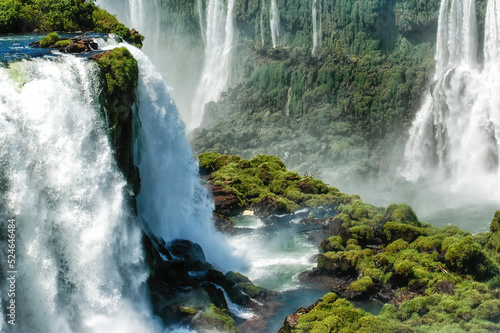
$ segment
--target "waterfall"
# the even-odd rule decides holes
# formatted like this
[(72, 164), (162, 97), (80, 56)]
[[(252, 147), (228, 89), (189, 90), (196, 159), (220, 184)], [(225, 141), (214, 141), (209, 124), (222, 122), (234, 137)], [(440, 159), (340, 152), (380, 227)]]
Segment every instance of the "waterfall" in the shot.
[(292, 87), (289, 87), (289, 88), (287, 92), (287, 101), (285, 107), (285, 113), (288, 118), (290, 115), (290, 105), (292, 94)]
[(137, 30), (146, 37), (144, 42), (143, 51), (151, 57), (155, 61), (159, 61), (163, 58), (163, 54), (158, 49), (160, 42), (161, 33), (160, 26), (161, 21), (160, 18), (161, 13), (160, 8), (160, 0), (145, 1), (143, 0), (127, 0), (123, 1), (111, 0), (97, 0), (96, 3), (101, 7), (106, 9), (111, 13), (116, 14), (120, 21), (125, 23), (129, 27)]
[(177, 238), (188, 239), (202, 246), (209, 262), (221, 269), (226, 270), (233, 268), (234, 259), (222, 236), (216, 232), (212, 222), (213, 201), (201, 184), (198, 173), (198, 165), (194, 159), (185, 135), (185, 126), (169, 93), (169, 88), (155, 67), (146, 55), (136, 48), (122, 43), (128, 48), (138, 62), (139, 68), (139, 80), (138, 97), (141, 128), (137, 150), (137, 163), (141, 178), (141, 190), (137, 198), (137, 207), (139, 216), (151, 232), (168, 242)]
[(319, 41), (319, 45), (321, 49), (322, 45), (322, 1), (324, 0), (320, 0), (319, 5), (319, 33), (318, 31), (319, 37), (318, 36)]
[(317, 0), (313, 0), (312, 16), (313, 32), (313, 45), (312, 54), (314, 57), (318, 41), (317, 21), (317, 7), (316, 9), (317, 4)]
[(264, 0), (262, 0), (261, 8), (260, 19), (260, 27), (261, 39), (261, 43), (262, 47), (263, 47), (265, 43), (264, 38), (264, 11), (265, 5)]
[[(2, 307), (2, 314), (6, 314), (7, 301), (15, 300), (16, 312), (15, 327), (3, 321), (3, 325), (16, 332), (147, 332), (160, 331), (150, 312), (145, 284), (149, 274), (144, 261), (141, 230), (127, 204), (126, 183), (117, 166), (106, 133), (105, 124), (101, 117), (98, 97), (100, 92), (99, 69), (95, 63), (72, 56), (61, 56), (57, 58), (26, 60), (0, 67), (0, 223), (3, 229), (0, 244), (5, 259), (0, 266)], [(15, 266), (7, 267), (7, 219), (15, 219)], [(7, 282), (8, 271), (15, 271), (15, 296), (6, 291), (12, 286)]]
[(233, 19), (233, 14), (234, 0), (227, 0), (227, 10), (224, 1), (220, 0), (210, 0), (208, 4), (206, 17), (207, 21), (205, 39), (206, 42), (204, 62), (201, 79), (197, 89), (196, 95), (193, 101), (191, 111), (191, 123), (187, 126), (191, 130), (199, 126), (202, 120), (203, 115), (206, 103), (218, 100), (221, 93), (227, 90), (230, 71), (234, 34)]
[(278, 6), (276, 0), (271, 0), (270, 17), (270, 25), (272, 41), (273, 48), (276, 48), (278, 40), (280, 36), (280, 20)]
[(203, 7), (202, 0), (197, 0), (197, 7), (198, 11), (199, 21), (201, 36), (204, 42), (206, 43), (205, 34), (203, 33), (205, 30), (204, 23), (203, 25), (204, 20), (203, 11)]
[(500, 101), (498, 94), (500, 87), (500, 72), (497, 62), (499, 51), (499, 27), (500, 23), (496, 1), (489, 0), (487, 6), (484, 49), (485, 59), (484, 67), (477, 62), (478, 39), (475, 4), (475, 0), (442, 0), (440, 9), (436, 53), (436, 69), (431, 88), (413, 122), (405, 151), (405, 164), (401, 169), (401, 174), (410, 181), (426, 179), (444, 183), (453, 191), (479, 195), (483, 197), (498, 196), (499, 192), (494, 186), (500, 178), (499, 160), (500, 132), (500, 121), (499, 117)]

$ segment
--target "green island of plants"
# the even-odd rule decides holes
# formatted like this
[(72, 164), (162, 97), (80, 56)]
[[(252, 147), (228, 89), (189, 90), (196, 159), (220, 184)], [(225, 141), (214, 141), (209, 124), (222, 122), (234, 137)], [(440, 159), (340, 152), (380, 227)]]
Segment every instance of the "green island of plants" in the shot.
[[(491, 332), (500, 330), (500, 232), (499, 227), (500, 211), (496, 212), (488, 233), (471, 234), (454, 226), (436, 227), (419, 221), (412, 208), (405, 204), (392, 204), (384, 210), (359, 201), (338, 207), (339, 214), (331, 219), (330, 224), (336, 231), (322, 241), (320, 247), (323, 252), (318, 259), (316, 273), (341, 281), (332, 288), (334, 292), (326, 295), (300, 315), (295, 325), (285, 325), (280, 332)], [(376, 316), (354, 307), (349, 300), (362, 300), (379, 299), (385, 303), (380, 314)]]
[(124, 25), (113, 15), (95, 5), (95, 0), (60, 0), (56, 1), (50, 0), (0, 0), (0, 33), (18, 33), (41, 32), (62, 31), (66, 32), (85, 31), (94, 31), (100, 33), (112, 33), (118, 35), (128, 42), (138, 47), (142, 47), (143, 36), (133, 29), (131, 30)]
[(290, 213), (303, 206), (336, 205), (350, 202), (354, 197), (342, 193), (336, 188), (328, 186), (320, 180), (315, 179), (308, 175), (301, 176), (297, 173), (287, 170), (284, 163), (277, 157), (269, 155), (259, 155), (250, 160), (235, 156), (223, 155), (215, 152), (202, 154), (198, 156), (200, 168), (203, 172), (211, 174), (211, 182), (216, 186), (221, 186), (236, 195), (241, 207), (251, 207), (270, 200), (277, 203), (279, 213)]

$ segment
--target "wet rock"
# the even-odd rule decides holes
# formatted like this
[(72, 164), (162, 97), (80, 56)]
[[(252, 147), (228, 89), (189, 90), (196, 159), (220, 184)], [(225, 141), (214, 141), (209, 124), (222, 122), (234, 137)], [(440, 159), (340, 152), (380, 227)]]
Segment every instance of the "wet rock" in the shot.
[(71, 43), (64, 48), (64, 52), (72, 54), (86, 52), (90, 51), (89, 50), (85, 44), (80, 42), (76, 42), (78, 43)]
[(229, 217), (222, 215), (218, 215), (218, 214), (214, 212), (213, 216), (214, 224), (217, 230), (230, 235), (234, 235), (237, 231)]
[(453, 283), (447, 280), (442, 280), (444, 281), (440, 281), (437, 285), (436, 288), (442, 293), (450, 294), (450, 295), (454, 294), (455, 286)]
[(278, 211), (279, 207), (275, 197), (267, 196), (266, 195), (255, 207), (255, 212), (257, 215), (265, 217), (276, 213)]

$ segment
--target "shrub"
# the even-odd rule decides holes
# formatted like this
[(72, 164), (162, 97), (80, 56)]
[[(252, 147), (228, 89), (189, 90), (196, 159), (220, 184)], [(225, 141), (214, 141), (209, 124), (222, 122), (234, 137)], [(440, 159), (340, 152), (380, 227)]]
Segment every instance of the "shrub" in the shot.
[(41, 47), (48, 47), (55, 44), (57, 42), (61, 40), (60, 36), (57, 33), (54, 32), (50, 33), (41, 39), (40, 44)]

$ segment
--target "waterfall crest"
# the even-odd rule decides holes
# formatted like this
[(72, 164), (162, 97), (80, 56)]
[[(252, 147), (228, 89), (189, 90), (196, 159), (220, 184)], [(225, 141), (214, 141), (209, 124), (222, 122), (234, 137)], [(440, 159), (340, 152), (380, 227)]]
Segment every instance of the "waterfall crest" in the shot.
[(440, 8), (436, 54), (436, 69), (430, 91), (423, 103), (410, 130), (410, 136), (405, 149), (405, 164), (400, 173), (408, 180), (413, 181), (421, 179), (448, 183), (447, 187), (456, 192), (466, 192), (472, 195), (476, 194), (482, 197), (498, 196), (499, 192), (493, 185), (500, 179), (499, 159), (500, 151), (500, 123), (499, 119), (500, 101), (498, 94), (500, 87), (500, 70), (495, 60), (499, 53), (499, 24), (498, 6), (495, 0), (489, 0), (487, 6), (484, 49), (485, 61), (482, 67), (478, 60), (478, 40), (475, 1), (443, 0)]
[[(8, 218), (16, 220), (16, 325), (15, 332), (144, 332), (159, 331), (150, 311), (145, 283), (149, 273), (144, 261), (141, 230), (127, 204), (126, 183), (117, 166), (106, 133), (106, 126), (101, 116), (98, 96), (100, 91), (99, 70), (95, 63), (71, 56), (62, 56), (58, 58), (25, 60), (0, 68), (0, 176), (1, 189), (0, 214), (3, 228)], [(1, 265), (2, 286), (1, 293), (4, 306), (7, 301), (7, 271), (13, 270), (4, 260)], [(3, 236), (0, 240), (1, 247), (7, 250), (7, 239)]]

